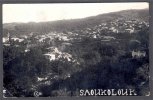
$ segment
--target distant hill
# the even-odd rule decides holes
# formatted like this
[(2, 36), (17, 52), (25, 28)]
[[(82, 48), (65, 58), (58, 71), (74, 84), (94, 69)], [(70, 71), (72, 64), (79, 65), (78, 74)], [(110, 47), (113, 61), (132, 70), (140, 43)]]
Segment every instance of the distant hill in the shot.
[(117, 19), (130, 20), (135, 19), (143, 21), (149, 21), (149, 11), (148, 9), (144, 9), (142, 10), (124, 10), (122, 11), (109, 13), (97, 15), (98, 16), (93, 16), (85, 18), (80, 19), (64, 20), (52, 21), (44, 22), (34, 23), (36, 22), (22, 23), (4, 23), (3, 26), (3, 36), (7, 36), (6, 35), (9, 31), (11, 34), (12, 35), (17, 35), (30, 34), (31, 32), (35, 32), (39, 34), (43, 34), (47, 33), (51, 31), (61, 31), (59, 32), (68, 31), (79, 30), (87, 27), (91, 27), (97, 25), (101, 23), (106, 22)]

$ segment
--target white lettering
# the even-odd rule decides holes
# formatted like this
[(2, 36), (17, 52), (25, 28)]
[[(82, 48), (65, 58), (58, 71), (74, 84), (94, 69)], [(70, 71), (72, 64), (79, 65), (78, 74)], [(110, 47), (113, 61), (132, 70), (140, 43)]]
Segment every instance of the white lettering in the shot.
[(81, 89), (80, 92), (80, 96), (83, 96), (84, 90)]

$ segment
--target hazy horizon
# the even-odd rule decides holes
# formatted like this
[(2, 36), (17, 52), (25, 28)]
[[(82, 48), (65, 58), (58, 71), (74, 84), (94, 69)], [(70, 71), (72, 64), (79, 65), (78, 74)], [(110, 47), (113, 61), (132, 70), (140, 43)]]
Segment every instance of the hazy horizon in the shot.
[(53, 21), (64, 20), (79, 19), (88, 17), (92, 16), (96, 16), (102, 14), (121, 11), (126, 10), (134, 10), (145, 9), (149, 9), (149, 3), (143, 2), (139, 3), (75, 3), (57, 4), (4, 4), (3, 7), (3, 24), (6, 23), (23, 23), (36, 22), (34, 23), (41, 22)]

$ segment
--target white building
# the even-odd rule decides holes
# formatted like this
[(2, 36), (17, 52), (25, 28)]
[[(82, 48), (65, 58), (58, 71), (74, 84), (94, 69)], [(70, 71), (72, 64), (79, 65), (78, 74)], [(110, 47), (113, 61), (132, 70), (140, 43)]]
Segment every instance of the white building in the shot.
[(134, 51), (133, 49), (132, 54), (133, 59), (134, 58), (145, 57), (146, 56), (146, 52), (142, 51)]
[(125, 31), (131, 33), (129, 34), (134, 33), (134, 28), (130, 29), (125, 29)]
[(47, 77), (41, 78), (42, 77), (37, 77), (37, 81), (44, 81), (48, 79)]
[(9, 41), (9, 38), (5, 37), (3, 37), (3, 43), (4, 43)]
[(49, 59), (51, 61), (56, 59), (56, 58), (55, 54), (49, 53), (48, 54), (44, 54), (48, 60)]
[(15, 38), (11, 38), (12, 40), (21, 42), (25, 40), (23, 39), (22, 39), (14, 37)]

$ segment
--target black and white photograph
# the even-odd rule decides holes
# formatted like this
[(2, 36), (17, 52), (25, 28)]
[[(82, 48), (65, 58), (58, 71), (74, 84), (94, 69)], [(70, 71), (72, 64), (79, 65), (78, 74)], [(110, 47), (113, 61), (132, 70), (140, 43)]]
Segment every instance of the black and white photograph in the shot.
[(3, 34), (2, 38), (3, 48), (3, 98), (33, 97), (73, 97), (102, 96), (150, 96), (149, 77), (150, 79), (149, 70), (149, 20), (150, 16), (149, 11), (149, 2), (120, 2), (116, 3), (48, 3), (26, 4), (2, 4), (2, 16)]

